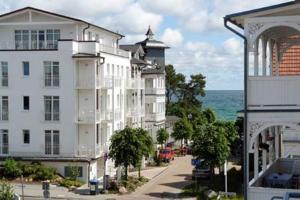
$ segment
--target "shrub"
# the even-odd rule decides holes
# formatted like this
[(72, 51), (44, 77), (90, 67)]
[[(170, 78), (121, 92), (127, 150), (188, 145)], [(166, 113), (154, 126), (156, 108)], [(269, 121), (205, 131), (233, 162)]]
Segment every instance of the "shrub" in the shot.
[(25, 176), (30, 176), (36, 174), (39, 169), (41, 166), (40, 164), (34, 163), (28, 164), (26, 163), (22, 163), (24, 164), (21, 164), (21, 168), (24, 176), (27, 177)]
[(68, 179), (65, 179), (59, 183), (59, 185), (65, 187), (69, 188), (73, 186), (75, 187), (79, 187), (83, 185), (85, 183), (79, 180), (73, 180), (66, 178)]
[(0, 185), (0, 200), (14, 200), (14, 192), (13, 188), (10, 184), (5, 182), (1, 182)]
[(56, 170), (54, 168), (41, 165), (42, 166), (39, 166), (34, 177), (35, 180), (52, 180), (54, 179), (56, 174)]
[(9, 158), (5, 160), (4, 165), (4, 176), (7, 178), (15, 178), (21, 176), (22, 172), (22, 171), (18, 163), (13, 159)]

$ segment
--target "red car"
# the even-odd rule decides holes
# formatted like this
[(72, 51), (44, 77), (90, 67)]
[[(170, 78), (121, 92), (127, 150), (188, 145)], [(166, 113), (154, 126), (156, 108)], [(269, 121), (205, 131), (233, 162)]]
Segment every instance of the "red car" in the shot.
[(161, 151), (160, 149), (159, 155), (160, 159), (164, 162), (171, 162), (169, 161), (174, 160), (174, 154), (172, 150), (170, 149), (162, 149)]

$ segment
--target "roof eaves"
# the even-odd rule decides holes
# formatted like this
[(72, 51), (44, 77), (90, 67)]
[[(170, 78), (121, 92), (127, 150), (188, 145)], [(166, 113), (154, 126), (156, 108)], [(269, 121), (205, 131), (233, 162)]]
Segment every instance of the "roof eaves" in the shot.
[(226, 20), (228, 20), (235, 17), (239, 17), (245, 15), (247, 15), (259, 12), (270, 10), (278, 8), (280, 8), (296, 4), (296, 2), (294, 1), (290, 1), (288, 2), (287, 2), (279, 4), (266, 7), (256, 9), (240, 12), (227, 15), (223, 18)]
[(88, 22), (77, 18), (75, 18), (60, 14), (43, 10), (28, 6), (29, 7), (26, 7), (12, 11), (12, 12), (5, 13), (1, 15), (0, 14), (0, 18), (6, 16), (19, 12), (29, 9), (39, 12), (40, 12), (52, 15), (59, 17), (65, 18), (70, 20), (84, 23), (95, 27), (103, 30), (110, 33), (117, 35), (121, 37), (125, 37), (125, 36), (116, 32), (111, 31), (107, 29), (94, 24)]

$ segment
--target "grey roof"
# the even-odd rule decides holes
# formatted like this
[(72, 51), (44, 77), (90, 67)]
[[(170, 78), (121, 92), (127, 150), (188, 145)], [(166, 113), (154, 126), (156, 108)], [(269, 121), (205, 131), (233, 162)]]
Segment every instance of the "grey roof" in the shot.
[(232, 18), (245, 16), (246, 15), (258, 13), (260, 12), (267, 11), (274, 9), (281, 8), (297, 4), (299, 1), (297, 0), (293, 0), (295, 1), (291, 1), (279, 4), (266, 7), (264, 7), (256, 9), (240, 12), (227, 15), (223, 18), (226, 20), (229, 20), (238, 25), (241, 26), (241, 24), (236, 23)]
[(160, 41), (148, 38), (140, 42), (135, 43), (138, 44), (142, 45), (143, 48), (163, 48), (167, 49), (165, 48), (171, 48), (169, 47), (162, 42)]
[(131, 44), (129, 45), (119, 45), (120, 48), (126, 51), (132, 51), (130, 52), (135, 53), (139, 50), (142, 51), (143, 55), (145, 53), (142, 47), (140, 46), (142, 45), (136, 44)]
[(131, 64), (145, 65), (149, 65), (146, 61), (134, 58), (131, 59)]

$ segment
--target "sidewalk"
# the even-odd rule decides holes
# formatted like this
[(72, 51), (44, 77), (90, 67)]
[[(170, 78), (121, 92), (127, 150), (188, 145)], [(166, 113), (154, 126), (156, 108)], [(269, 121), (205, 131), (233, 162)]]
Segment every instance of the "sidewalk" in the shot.
[[(85, 184), (74, 192), (69, 192), (66, 188), (58, 186), (52, 185), (50, 187), (50, 193), (51, 199), (77, 200), (104, 199), (116, 199), (121, 196), (114, 194), (101, 194), (97, 196), (91, 195), (89, 195), (89, 189), (87, 184)], [(42, 184), (30, 184), (26, 183), (25, 185), (24, 183), (24, 195), (25, 199), (42, 199), (43, 195)], [(160, 174), (169, 167), (158, 167), (150, 169), (146, 170), (141, 170), (141, 175), (149, 179), (153, 179), (154, 178)], [(15, 192), (20, 195), (22, 195), (22, 188), (20, 183), (16, 183), (14, 184), (13, 184)], [(128, 175), (137, 176), (138, 172), (132, 172)]]

